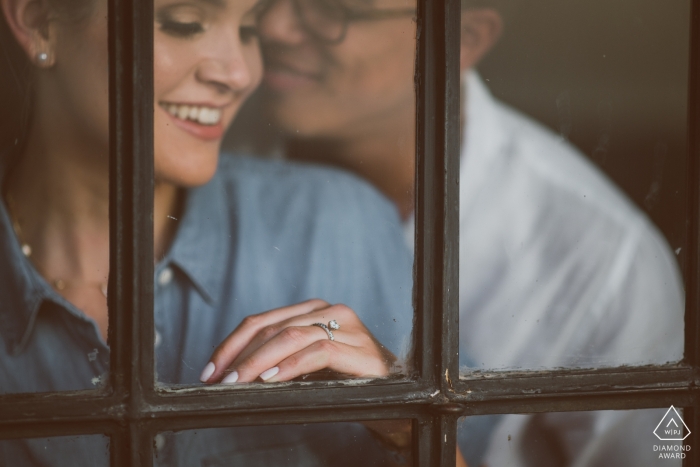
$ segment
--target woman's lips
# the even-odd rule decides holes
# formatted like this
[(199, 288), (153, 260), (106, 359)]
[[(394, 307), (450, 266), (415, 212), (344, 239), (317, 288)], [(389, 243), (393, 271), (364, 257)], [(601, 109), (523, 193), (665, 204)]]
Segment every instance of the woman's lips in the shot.
[(217, 140), (223, 137), (225, 130), (223, 123), (223, 113), (221, 108), (215, 107), (168, 103), (162, 102), (160, 106), (178, 127), (201, 139), (208, 140)]

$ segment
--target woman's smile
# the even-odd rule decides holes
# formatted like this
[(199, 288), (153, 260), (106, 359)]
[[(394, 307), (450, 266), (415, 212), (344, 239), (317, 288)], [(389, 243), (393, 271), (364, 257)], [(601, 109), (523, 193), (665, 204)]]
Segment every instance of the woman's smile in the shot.
[(206, 105), (180, 104), (168, 102), (159, 102), (161, 109), (168, 113), (173, 122), (180, 128), (199, 138), (207, 140), (214, 140), (222, 138), (226, 128), (223, 124), (223, 108)]

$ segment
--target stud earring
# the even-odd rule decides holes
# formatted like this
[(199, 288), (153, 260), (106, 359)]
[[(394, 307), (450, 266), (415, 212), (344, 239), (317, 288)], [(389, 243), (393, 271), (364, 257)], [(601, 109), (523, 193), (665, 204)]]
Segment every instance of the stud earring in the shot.
[(48, 54), (44, 52), (39, 52), (41, 53), (37, 53), (36, 58), (38, 62), (40, 65), (44, 65), (48, 63)]

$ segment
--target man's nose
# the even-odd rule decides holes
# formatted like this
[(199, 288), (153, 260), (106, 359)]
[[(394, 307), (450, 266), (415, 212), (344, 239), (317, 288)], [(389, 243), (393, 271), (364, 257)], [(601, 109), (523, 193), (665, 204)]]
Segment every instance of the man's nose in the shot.
[(275, 0), (272, 5), (268, 7), (259, 20), (259, 33), (263, 42), (278, 42), (293, 45), (303, 42), (306, 38), (306, 33), (298, 17), (292, 0)]

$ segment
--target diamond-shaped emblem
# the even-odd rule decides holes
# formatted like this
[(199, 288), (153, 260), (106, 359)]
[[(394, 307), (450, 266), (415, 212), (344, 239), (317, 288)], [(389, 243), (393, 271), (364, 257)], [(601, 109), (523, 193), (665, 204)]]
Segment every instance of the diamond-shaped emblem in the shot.
[(674, 406), (671, 406), (666, 413), (653, 432), (659, 440), (666, 441), (681, 441), (688, 437), (691, 432)]

